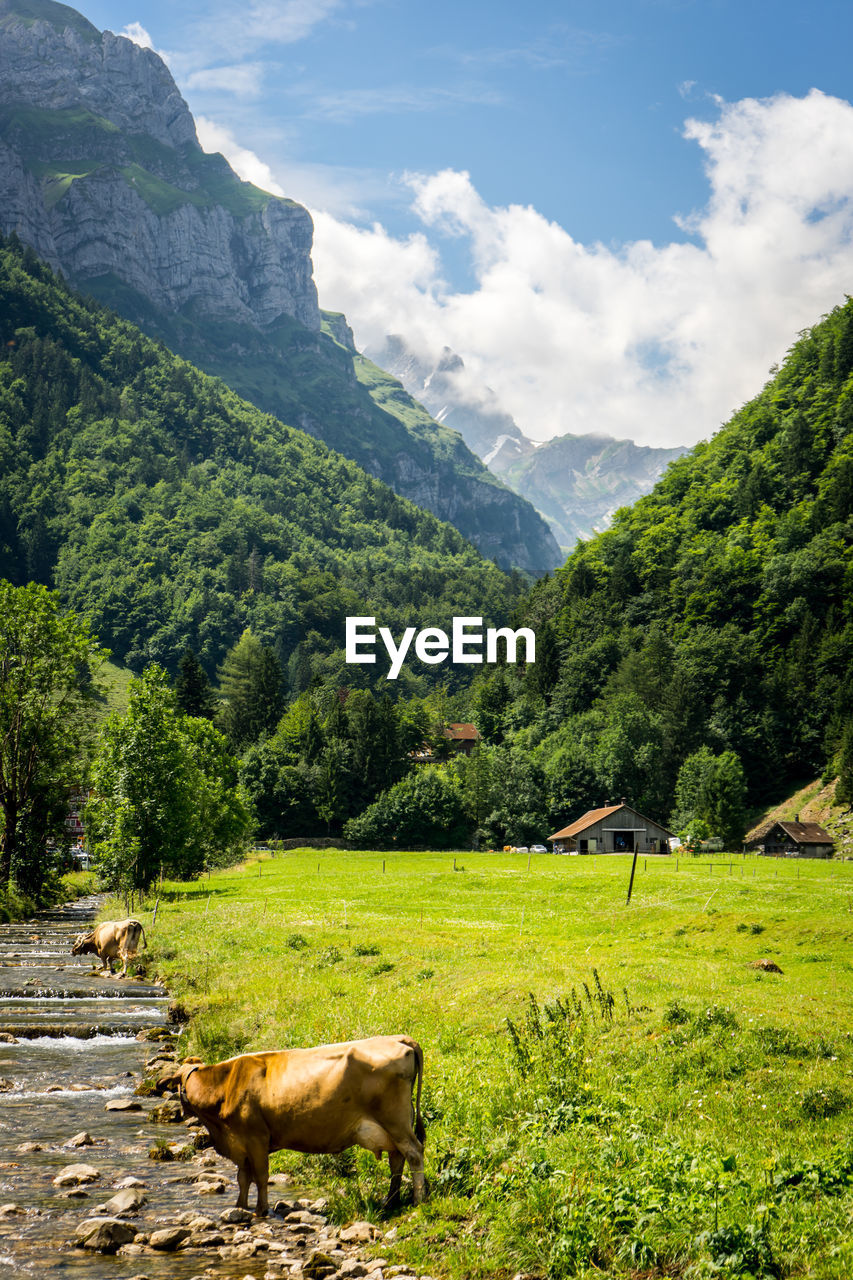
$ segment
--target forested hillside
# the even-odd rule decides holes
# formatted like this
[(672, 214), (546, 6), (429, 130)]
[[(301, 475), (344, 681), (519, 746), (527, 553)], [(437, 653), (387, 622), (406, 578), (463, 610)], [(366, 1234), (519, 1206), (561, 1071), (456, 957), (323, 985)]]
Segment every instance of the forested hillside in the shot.
[[(446, 623), (454, 613), (504, 618), (518, 588), (494, 565), (483, 560), (456, 530), (404, 499), (326, 446), (262, 412), (95, 303), (77, 296), (14, 237), (0, 245), (0, 575), (16, 583), (34, 580), (58, 587), (66, 604), (91, 617), (93, 629), (119, 661), (137, 671), (153, 660), (174, 671), (186, 646), (196, 650), (210, 674), (247, 626), (263, 644), (273, 646), (294, 690), (341, 675), (345, 615), (372, 613), (396, 632), (411, 624)], [(346, 684), (364, 682), (375, 673), (384, 686), (384, 666), (347, 668)]]
[[(524, 678), (501, 672), (478, 689), (480, 729), (495, 739), (509, 739), (546, 770), (551, 821), (569, 820), (597, 802), (624, 796), (652, 817), (685, 819), (694, 808), (689, 776), (710, 756), (741, 777), (751, 803), (787, 783), (816, 776), (853, 753), (853, 554), (853, 301), (799, 338), (781, 370), (713, 439), (672, 464), (651, 494), (618, 513), (612, 528), (576, 550), (559, 573), (533, 590), (526, 620), (538, 633), (537, 665)], [(702, 748), (704, 753), (682, 774), (684, 763)]]

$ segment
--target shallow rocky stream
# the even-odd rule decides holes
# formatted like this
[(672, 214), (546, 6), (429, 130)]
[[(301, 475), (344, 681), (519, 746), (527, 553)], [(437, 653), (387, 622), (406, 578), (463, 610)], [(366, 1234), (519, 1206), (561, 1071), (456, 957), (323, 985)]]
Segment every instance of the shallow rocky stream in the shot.
[(276, 1211), (265, 1221), (237, 1208), (235, 1167), (205, 1146), (207, 1134), (195, 1121), (184, 1122), (173, 1098), (135, 1093), (142, 1080), (167, 1070), (177, 1028), (170, 1027), (168, 992), (142, 979), (102, 977), (92, 969), (92, 957), (69, 954), (75, 934), (91, 926), (99, 902), (94, 898), (61, 907), (24, 924), (0, 925), (0, 1276), (94, 1280), (220, 1280), (277, 1280), (281, 1277), (310, 1280), (371, 1276), (371, 1280), (408, 1279), (408, 1269), (364, 1257), (364, 1245), (382, 1239), (375, 1225), (359, 1222), (341, 1230), (326, 1221), (323, 1202), (302, 1197), (283, 1174), (271, 1180), (270, 1201)]

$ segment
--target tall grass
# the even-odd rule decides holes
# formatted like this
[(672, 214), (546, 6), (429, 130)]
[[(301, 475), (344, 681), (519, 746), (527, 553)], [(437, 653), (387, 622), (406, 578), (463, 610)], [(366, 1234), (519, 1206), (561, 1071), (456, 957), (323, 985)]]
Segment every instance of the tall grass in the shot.
[[(853, 1099), (853, 866), (757, 860), (640, 860), (631, 907), (624, 907), (629, 865), (624, 858), (559, 859), (495, 855), (454, 855), (341, 853), (300, 850), (183, 885), (165, 884), (151, 941), (156, 965), (193, 1016), (185, 1044), (210, 1060), (251, 1048), (277, 1048), (394, 1032), (412, 1033), (424, 1046), (429, 1203), (398, 1218), (398, 1237), (381, 1251), (433, 1275), (464, 1276), (813, 1276), (840, 1277), (852, 1274), (853, 1148), (848, 1135)], [(281, 1153), (276, 1164), (331, 1196), (338, 1217), (379, 1216), (388, 1173), (362, 1151), (331, 1162)], [(773, 958), (782, 975), (749, 968), (759, 958)]]

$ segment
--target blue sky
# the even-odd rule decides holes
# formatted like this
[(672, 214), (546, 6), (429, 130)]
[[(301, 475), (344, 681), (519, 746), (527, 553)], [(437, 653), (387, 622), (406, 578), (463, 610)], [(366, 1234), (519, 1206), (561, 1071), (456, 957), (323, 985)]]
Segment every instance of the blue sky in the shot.
[[(533, 438), (598, 428), (654, 443), (690, 442), (709, 433), (759, 385), (798, 331), (853, 290), (847, 193), (853, 190), (852, 5), (825, 0), (794, 4), (783, 0), (636, 0), (616, 3), (498, 0), (287, 0), (178, 6), (157, 0), (91, 0), (81, 9), (97, 26), (133, 33), (163, 52), (201, 127), (203, 145), (221, 147), (242, 173), (309, 205), (317, 223), (315, 263), (322, 304), (347, 311), (362, 345), (378, 347), (383, 329), (401, 332), (425, 358), (449, 344), (466, 359), (469, 396), (488, 383)], [(790, 158), (790, 199), (778, 188)], [(625, 293), (621, 307), (606, 299), (608, 288)], [(650, 320), (631, 323), (631, 307), (642, 308)], [(742, 210), (756, 212), (745, 228)]]

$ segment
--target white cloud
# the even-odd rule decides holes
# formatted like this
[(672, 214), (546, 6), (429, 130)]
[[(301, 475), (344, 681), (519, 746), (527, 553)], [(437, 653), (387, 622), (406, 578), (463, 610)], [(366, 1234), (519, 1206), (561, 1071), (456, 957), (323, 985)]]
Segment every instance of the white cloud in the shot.
[(327, 20), (342, 8), (345, 0), (255, 0), (249, 6), (244, 19), (244, 28), (247, 36), (255, 36), (266, 42), (288, 44), (297, 42), (308, 37), (316, 26)]
[(391, 85), (380, 88), (356, 89), (312, 94), (307, 100), (303, 109), (306, 116), (344, 123), (375, 114), (403, 113), (418, 113), (447, 110), (463, 105), (499, 105), (503, 99), (499, 92), (481, 85), (471, 85), (455, 88), (426, 88), (409, 85)]
[(138, 22), (133, 22), (126, 25), (119, 34), (143, 48), (154, 49), (153, 40), (147, 30)]
[(230, 93), (241, 98), (257, 98), (263, 86), (264, 70), (263, 64), (256, 62), (245, 62), (237, 64), (211, 66), (191, 71), (183, 81), (183, 91), (210, 91)]
[(204, 116), (197, 116), (196, 121), (196, 130), (199, 141), (203, 149), (208, 152), (220, 152), (225, 156), (239, 177), (277, 196), (284, 196), (285, 192), (276, 181), (269, 166), (252, 151), (239, 145), (229, 131)]
[[(400, 333), (426, 358), (448, 345), (462, 356), (473, 380), (491, 386), (522, 427), (535, 439), (594, 429), (652, 444), (691, 443), (710, 434), (759, 388), (798, 333), (853, 291), (853, 106), (814, 90), (801, 99), (786, 96), (719, 104), (714, 122), (688, 120), (684, 134), (702, 149), (711, 194), (705, 207), (678, 224), (691, 236), (660, 247), (643, 240), (615, 248), (583, 243), (530, 207), (489, 208), (465, 173), (448, 171), (408, 178), (422, 231), (401, 241), (377, 224), (366, 230), (317, 213), (314, 259), (322, 305), (346, 312), (361, 347), (379, 346), (387, 333)], [(467, 292), (452, 291), (444, 281), (436, 237), (457, 236), (469, 253), (476, 284)]]

